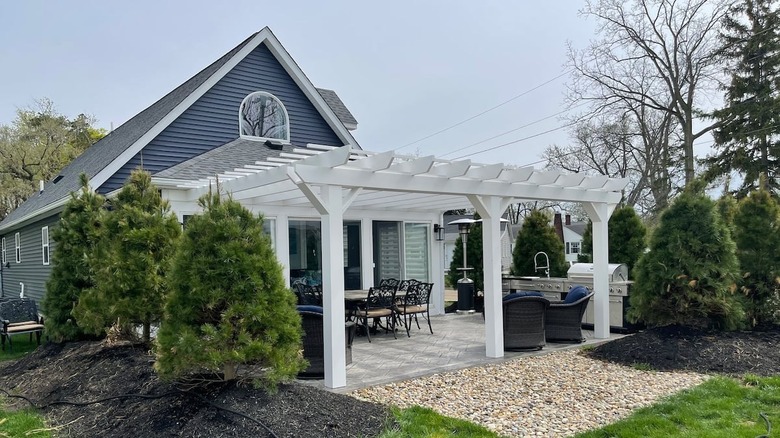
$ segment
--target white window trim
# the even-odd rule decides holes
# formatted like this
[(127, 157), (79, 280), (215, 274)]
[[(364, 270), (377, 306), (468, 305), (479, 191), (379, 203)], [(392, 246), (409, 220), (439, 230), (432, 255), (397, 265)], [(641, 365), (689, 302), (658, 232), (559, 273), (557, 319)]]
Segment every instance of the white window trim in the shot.
[(5, 264), (7, 259), (6, 246), (6, 238), (4, 237), (2, 237), (1, 246), (1, 250), (2, 258), (1, 260), (3, 265)]
[[(262, 91), (256, 91), (249, 94), (244, 98), (239, 106), (238, 113), (238, 125), (240, 138), (254, 141), (263, 142), (267, 141), (278, 142), (282, 144), (291, 144), (290, 137), (290, 121), (288, 112), (282, 102), (274, 95), (270, 93)], [(286, 126), (287, 138), (285, 139), (252, 136), (243, 134), (241, 128), (241, 111), (246, 101), (251, 97), (256, 95), (263, 95), (272, 98), (282, 109), (284, 113)]]
[(20, 233), (19, 232), (15, 233), (15, 260), (16, 264), (21, 263), (21, 244)]
[(50, 264), (50, 251), (48, 226), (41, 227), (41, 239), (42, 259), (42, 263), (45, 267)]

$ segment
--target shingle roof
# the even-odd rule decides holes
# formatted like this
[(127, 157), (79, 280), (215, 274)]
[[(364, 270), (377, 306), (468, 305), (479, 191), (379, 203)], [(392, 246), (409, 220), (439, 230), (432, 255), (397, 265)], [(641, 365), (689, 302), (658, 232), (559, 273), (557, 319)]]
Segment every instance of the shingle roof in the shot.
[(356, 129), (358, 122), (344, 104), (336, 93), (332, 90), (317, 88), (318, 91), (325, 101), (331, 108), (344, 125), (350, 129)]
[(196, 180), (239, 168), (247, 164), (252, 164), (256, 161), (265, 160), (270, 157), (278, 157), (281, 152), (293, 152), (294, 145), (284, 145), (282, 150), (275, 150), (271, 149), (261, 142), (239, 138), (165, 170), (158, 172), (154, 177), (190, 180)]
[(567, 228), (581, 236), (584, 235), (585, 230), (587, 226), (587, 222), (573, 222), (569, 225), (563, 225)]
[(61, 178), (57, 183), (47, 182), (43, 194), (34, 195), (7, 216), (0, 224), (0, 229), (5, 228), (11, 223), (50, 204), (57, 202), (79, 188), (79, 175), (85, 173), (91, 177), (98, 173), (154, 126), (229, 60), (257, 34), (253, 34), (229, 52), (156, 102), (120, 126), (76, 158), (60, 172)]

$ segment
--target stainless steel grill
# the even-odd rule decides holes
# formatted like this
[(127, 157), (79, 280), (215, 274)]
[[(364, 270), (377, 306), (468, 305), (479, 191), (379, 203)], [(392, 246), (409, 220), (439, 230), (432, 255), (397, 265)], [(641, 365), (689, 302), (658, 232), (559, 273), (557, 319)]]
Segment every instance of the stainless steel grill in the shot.
[[(504, 276), (502, 280), (502, 287), (505, 294), (521, 290), (542, 292), (549, 300), (559, 300), (564, 299), (566, 294), (572, 288), (579, 285), (584, 286), (591, 290), (593, 289), (593, 263), (576, 263), (569, 268), (566, 278), (556, 277), (516, 276)], [(623, 332), (631, 327), (625, 319), (625, 315), (628, 305), (628, 296), (632, 282), (628, 280), (628, 267), (623, 264), (609, 264), (608, 268), (610, 325), (612, 330)], [(594, 324), (593, 306), (589, 304), (582, 322), (590, 325)]]

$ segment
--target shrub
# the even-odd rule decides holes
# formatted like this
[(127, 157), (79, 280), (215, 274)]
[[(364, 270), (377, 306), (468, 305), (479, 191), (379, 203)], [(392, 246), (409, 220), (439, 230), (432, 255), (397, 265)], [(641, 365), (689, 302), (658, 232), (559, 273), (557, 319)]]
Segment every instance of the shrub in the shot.
[(51, 235), (54, 245), (51, 259), (52, 267), (51, 275), (46, 284), (46, 294), (42, 303), (45, 319), (47, 336), (56, 341), (84, 339), (88, 337), (77, 324), (72, 312), (78, 302), (82, 291), (94, 287), (94, 280), (90, 267), (89, 259), (98, 241), (105, 204), (105, 198), (89, 189), (87, 176), (82, 174), (80, 178), (82, 190), (78, 193), (73, 192), (61, 215), (58, 225), (52, 229)]
[(175, 215), (171, 213), (167, 202), (162, 199), (148, 172), (134, 171), (111, 205), (112, 209), (105, 217), (105, 230), (97, 246), (92, 266), (95, 272), (95, 286), (82, 294), (75, 311), (79, 325), (87, 331), (98, 334), (106, 331), (113, 326), (119, 328), (119, 335), (128, 335), (131, 324), (142, 324), (144, 341), (149, 341), (151, 324), (161, 319), (166, 291), (165, 277), (169, 261), (181, 232), (181, 227)]
[(262, 230), (262, 217), (257, 217), (237, 202), (210, 193), (199, 200), (205, 213), (190, 218), (174, 260), (170, 277), (171, 291), (165, 307), (165, 315), (158, 334), (156, 368), (162, 377), (174, 378), (202, 371), (221, 372), (225, 380), (235, 379), (239, 364), (258, 364), (265, 372), (264, 379), (271, 385), (296, 375), (304, 365), (300, 355), (302, 330), (300, 317), (295, 308), (296, 298), (285, 285), (281, 266), (277, 260), (269, 238)]
[[(610, 263), (621, 263), (627, 265), (631, 278), (636, 263), (646, 248), (646, 238), (647, 230), (640, 218), (631, 206), (624, 206), (616, 209), (608, 221), (608, 247)], [(583, 236), (583, 252), (588, 255), (588, 262), (592, 261), (592, 222), (589, 221)]]
[(513, 261), (511, 271), (511, 275), (544, 275), (544, 273), (538, 273), (534, 271), (534, 256), (541, 251), (548, 254), (550, 265), (550, 276), (565, 277), (567, 271), (563, 243), (550, 223), (550, 219), (542, 212), (534, 209), (525, 219), (516, 239), (513, 255)]
[(734, 243), (727, 228), (716, 211), (714, 202), (701, 193), (688, 190), (679, 196), (671, 206), (661, 215), (660, 222), (651, 239), (650, 250), (639, 259), (635, 271), (635, 283), (630, 299), (629, 319), (633, 322), (643, 321), (649, 325), (659, 326), (677, 324), (699, 327), (730, 329), (738, 328), (743, 323), (744, 313), (735, 293), (738, 268)]
[(740, 201), (734, 217), (734, 237), (737, 248), (737, 255), (741, 268), (742, 274), (740, 282), (740, 288), (746, 299), (745, 309), (747, 314), (747, 321), (750, 326), (761, 326), (777, 322), (777, 317), (780, 312), (778, 305), (778, 281), (780, 277), (780, 208), (774, 198), (766, 190), (759, 190), (751, 193)]

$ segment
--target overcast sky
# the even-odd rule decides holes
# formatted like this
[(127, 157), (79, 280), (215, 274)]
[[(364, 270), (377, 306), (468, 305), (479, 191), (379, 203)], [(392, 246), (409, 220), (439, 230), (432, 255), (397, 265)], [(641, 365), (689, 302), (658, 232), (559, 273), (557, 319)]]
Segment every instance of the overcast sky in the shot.
[[(279, 1), (136, 1), (130, 2), (25, 0), (2, 2), (0, 9), (0, 123), (11, 123), (17, 108), (31, 106), (37, 98), (51, 98), (59, 111), (71, 117), (83, 112), (94, 116), (101, 127), (119, 126), (266, 25), (270, 28), (316, 87), (335, 89), (360, 124), (354, 135), (364, 149), (378, 151), (401, 148), (401, 152), (457, 158), (557, 128), (565, 122), (551, 116), (564, 110), (566, 42), (582, 48), (593, 35), (593, 22), (577, 15), (583, 0), (541, 2), (475, 1), (397, 1), (389, 2), (343, 1), (289, 2)], [(475, 161), (523, 165), (535, 162), (548, 144), (568, 142), (566, 130), (558, 130), (490, 151), (467, 156)], [(420, 142), (412, 143), (511, 99), (545, 83), (541, 87), (454, 128)], [(511, 130), (515, 131), (458, 152), (453, 151)], [(547, 117), (537, 124), (515, 129)]]

